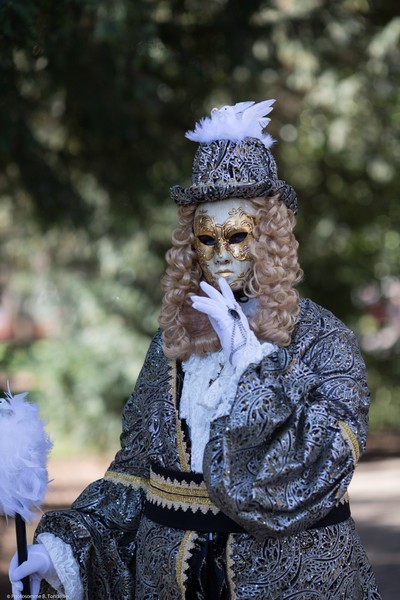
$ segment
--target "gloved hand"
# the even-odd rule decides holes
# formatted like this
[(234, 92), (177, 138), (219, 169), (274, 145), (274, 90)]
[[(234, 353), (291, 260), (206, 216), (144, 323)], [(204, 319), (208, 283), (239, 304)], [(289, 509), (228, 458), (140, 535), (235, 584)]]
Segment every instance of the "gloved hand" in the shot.
[(40, 590), (40, 585), (41, 579), (50, 577), (53, 578), (57, 576), (54, 566), (49, 554), (43, 544), (38, 543), (28, 546), (28, 559), (19, 566), (17, 552), (11, 560), (9, 570), (9, 578), (12, 585), (12, 591), (15, 599), (21, 597), (23, 587), (22, 580), (25, 576), (30, 576), (31, 598), (35, 600)]
[(206, 282), (201, 282), (200, 287), (206, 293), (208, 297), (196, 296), (191, 297), (193, 308), (208, 315), (210, 321), (220, 340), (222, 348), (227, 359), (235, 367), (238, 365), (242, 349), (244, 350), (250, 331), (248, 320), (240, 306), (236, 301), (229, 285), (224, 278), (219, 278), (218, 282), (221, 293)]

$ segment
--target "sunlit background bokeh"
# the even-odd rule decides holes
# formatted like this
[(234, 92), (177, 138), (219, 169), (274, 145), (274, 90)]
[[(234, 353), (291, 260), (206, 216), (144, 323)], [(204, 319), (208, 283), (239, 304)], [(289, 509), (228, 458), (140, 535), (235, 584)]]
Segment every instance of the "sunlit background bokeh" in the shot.
[(400, 431), (400, 76), (400, 21), (398, 2), (295, 0), (212, 0), (60, 1), (53, 3), (14, 0), (0, 6), (0, 385), (13, 391), (30, 391), (30, 398), (39, 403), (57, 452), (107, 449), (118, 440), (122, 406), (132, 390), (151, 336), (156, 330), (161, 294), (159, 283), (177, 212), (167, 192), (173, 183), (188, 184), (195, 145), (184, 138), (184, 132), (213, 107), (248, 100), (277, 98), (269, 130), (276, 139), (275, 151), (281, 176), (296, 188), (300, 204), (297, 232), (305, 278), (300, 291), (331, 310), (357, 332), (368, 368), (372, 393), (371, 431)]

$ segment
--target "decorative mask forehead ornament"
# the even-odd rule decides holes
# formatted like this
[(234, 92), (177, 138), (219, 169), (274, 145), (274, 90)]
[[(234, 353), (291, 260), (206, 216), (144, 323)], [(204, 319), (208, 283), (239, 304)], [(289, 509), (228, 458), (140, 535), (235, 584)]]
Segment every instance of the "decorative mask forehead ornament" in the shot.
[[(233, 289), (242, 289), (251, 272), (252, 263), (248, 250), (248, 243), (252, 236), (255, 211), (249, 200), (262, 197), (277, 196), (292, 212), (297, 213), (297, 197), (294, 188), (278, 177), (277, 166), (270, 149), (275, 140), (264, 130), (270, 121), (266, 116), (272, 109), (273, 99), (257, 103), (245, 102), (212, 110), (210, 116), (200, 120), (192, 131), (186, 133), (187, 138), (200, 144), (194, 158), (192, 173), (192, 185), (186, 188), (176, 185), (170, 189), (172, 199), (180, 206), (197, 205), (194, 227), (196, 240), (194, 246), (205, 278), (214, 286), (221, 270), (214, 267), (219, 255), (225, 253), (225, 259), (230, 261), (229, 272), (234, 267), (233, 275), (228, 275), (228, 269), (222, 272)], [(225, 214), (214, 212), (218, 205), (224, 206)]]

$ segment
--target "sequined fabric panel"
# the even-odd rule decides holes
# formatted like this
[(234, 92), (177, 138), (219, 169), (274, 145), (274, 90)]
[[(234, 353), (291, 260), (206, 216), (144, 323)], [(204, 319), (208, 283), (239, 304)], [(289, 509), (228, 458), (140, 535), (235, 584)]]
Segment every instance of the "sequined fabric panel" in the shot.
[[(135, 582), (134, 578), (135, 570), (134, 566), (136, 551), (136, 533), (140, 518), (143, 499), (143, 491), (134, 490), (121, 484), (101, 480), (89, 485), (69, 510), (49, 512), (45, 513), (40, 522), (35, 535), (44, 531), (52, 533), (70, 545), (81, 570), (81, 578), (86, 592), (85, 599), (100, 599), (131, 600), (134, 596)], [(43, 583), (43, 589), (48, 591), (48, 585)]]
[(293, 212), (297, 214), (297, 196), (294, 188), (278, 177), (276, 162), (271, 152), (265, 148), (262, 142), (254, 138), (248, 138), (239, 142), (235, 142), (227, 140), (219, 140), (206, 144), (200, 144), (194, 158), (193, 166), (192, 187), (184, 188), (178, 185), (173, 186), (170, 191), (172, 199), (179, 205), (216, 201), (235, 196), (241, 198), (253, 198), (265, 195), (279, 194), (280, 198)]
[(122, 449), (117, 453), (115, 460), (110, 467), (110, 471), (127, 472), (149, 479), (150, 462), (156, 462), (168, 467), (181, 470), (180, 448), (177, 442), (177, 435), (176, 408), (173, 397), (174, 391), (171, 385), (172, 376), (171, 366), (163, 354), (161, 333), (158, 332), (151, 344), (137, 382), (134, 392), (125, 407), (123, 418), (123, 430), (121, 438)]
[(259, 543), (249, 536), (235, 533), (231, 537), (231, 554), (234, 588), (237, 600), (380, 600), (374, 577), (352, 520), (352, 518), (338, 525), (306, 531), (293, 536), (278, 539), (270, 538), (263, 543)]
[(137, 541), (138, 547), (136, 565), (136, 583), (135, 598), (145, 600), (183, 600), (178, 580), (180, 575), (177, 571), (178, 554), (184, 537), (184, 531), (161, 526), (143, 517), (140, 524)]
[(292, 534), (311, 526), (326, 515), (345, 493), (354, 471), (354, 443), (344, 436), (342, 422), (347, 424), (363, 449), (365, 443), (369, 394), (366, 384), (365, 366), (352, 332), (328, 312), (308, 301), (302, 301), (302, 310), (300, 323), (293, 336), (293, 343), (288, 349), (280, 348), (257, 365), (250, 365), (241, 378), (230, 415), (212, 422), (210, 441), (206, 447), (204, 459), (204, 476), (211, 499), (217, 506), (257, 538)]

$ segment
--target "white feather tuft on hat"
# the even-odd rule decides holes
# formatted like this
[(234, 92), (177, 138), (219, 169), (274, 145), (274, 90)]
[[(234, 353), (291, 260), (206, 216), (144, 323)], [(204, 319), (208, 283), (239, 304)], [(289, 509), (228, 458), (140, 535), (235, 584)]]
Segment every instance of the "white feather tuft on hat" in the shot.
[(247, 138), (255, 138), (260, 140), (268, 150), (275, 141), (270, 134), (264, 132), (265, 127), (269, 124), (270, 119), (265, 116), (272, 111), (272, 105), (276, 99), (271, 99), (256, 103), (253, 101), (241, 102), (231, 106), (226, 105), (219, 109), (214, 107), (211, 112), (211, 116), (203, 118), (196, 124), (194, 130), (186, 132), (186, 137), (192, 141), (203, 143), (210, 143), (217, 140), (241, 141)]

